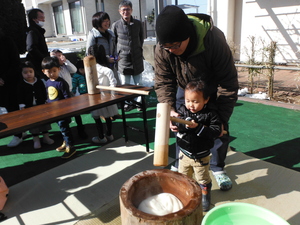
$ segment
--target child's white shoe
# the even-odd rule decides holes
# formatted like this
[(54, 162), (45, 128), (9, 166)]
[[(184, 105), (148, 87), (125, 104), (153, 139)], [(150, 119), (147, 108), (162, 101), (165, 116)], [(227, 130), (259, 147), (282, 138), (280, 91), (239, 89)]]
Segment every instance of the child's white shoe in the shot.
[(34, 136), (33, 139), (34, 145), (34, 149), (38, 149), (41, 148), (41, 144), (40, 141), (39, 136)]
[(44, 133), (43, 136), (43, 143), (50, 145), (54, 143), (54, 140), (49, 137), (49, 133)]
[(92, 138), (92, 142), (99, 144), (103, 144), (107, 142), (107, 138), (105, 137), (102, 139), (97, 136), (98, 137), (94, 137)]
[(15, 147), (19, 145), (19, 144), (23, 142), (23, 139), (16, 136), (13, 136), (13, 138), (7, 146), (10, 147)]
[(50, 145), (54, 143), (54, 140), (48, 137), (43, 137), (43, 143)]

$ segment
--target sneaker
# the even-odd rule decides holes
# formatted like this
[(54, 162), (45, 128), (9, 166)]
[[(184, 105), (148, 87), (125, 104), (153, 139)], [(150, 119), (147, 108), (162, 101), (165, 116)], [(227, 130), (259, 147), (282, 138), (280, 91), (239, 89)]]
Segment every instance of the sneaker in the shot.
[(108, 136), (106, 136), (106, 139), (109, 141), (113, 141), (114, 140), (114, 136), (112, 135)]
[(67, 148), (65, 140), (60, 147), (56, 148), (56, 151), (61, 152), (65, 152), (66, 150), (66, 146)]
[[(48, 137), (43, 137), (42, 142), (43, 140), (43, 143), (50, 145), (54, 143), (54, 140)], [(60, 148), (60, 147), (59, 146), (59, 148)]]
[(64, 159), (65, 159), (69, 158), (75, 154), (76, 152), (76, 150), (74, 146), (67, 146), (65, 150), (65, 153), (60, 157)]
[(41, 146), (40, 140), (38, 136), (34, 136), (33, 139), (34, 145), (34, 149), (38, 149), (42, 147)]
[(15, 147), (19, 145), (19, 144), (23, 142), (23, 139), (16, 136), (13, 136), (13, 138), (7, 146), (10, 147)]
[(174, 167), (176, 166), (171, 166), (170, 170), (176, 172), (178, 172), (178, 168)]
[(34, 149), (40, 149), (41, 147), (41, 143), (39, 141), (35, 141), (34, 144)]
[(94, 137), (92, 138), (92, 142), (93, 142), (97, 144), (103, 144), (107, 142), (107, 138), (105, 137), (102, 139), (101, 139), (97, 136), (98, 137)]
[(138, 111), (143, 111), (142, 104), (138, 102), (136, 102), (136, 107)]
[(118, 114), (116, 116), (115, 114), (112, 118), (112, 120), (121, 119), (123, 118), (122, 115)]
[(22, 132), (22, 139), (25, 139), (28, 135), (28, 133), (26, 132)]
[(131, 104), (130, 105), (126, 104), (124, 107), (124, 111), (127, 112), (128, 112), (136, 108), (136, 106)]
[(222, 174), (217, 173), (215, 174), (213, 174), (216, 180), (218, 185), (220, 188), (220, 190), (226, 191), (231, 189), (232, 187), (232, 182), (229, 177), (228, 177), (226, 173), (220, 173)]

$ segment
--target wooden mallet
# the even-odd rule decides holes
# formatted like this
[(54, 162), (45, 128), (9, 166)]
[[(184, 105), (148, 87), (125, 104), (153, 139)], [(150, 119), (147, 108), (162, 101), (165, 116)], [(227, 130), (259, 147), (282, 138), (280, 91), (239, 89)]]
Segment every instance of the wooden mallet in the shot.
[(155, 133), (155, 137), (154, 156), (154, 160), (153, 162), (154, 166), (167, 166), (168, 164), (169, 141), (170, 127), (170, 120), (173, 121), (186, 124), (190, 124), (193, 122), (173, 117), (170, 117), (171, 106), (167, 103), (158, 103), (157, 106), (156, 120)]
[(96, 64), (96, 60), (94, 56), (89, 55), (89, 56), (84, 57), (83, 61), (84, 63), (85, 74), (87, 86), (88, 94), (99, 94), (100, 92), (100, 90), (96, 88), (96, 86), (98, 83), (98, 78)]
[[(169, 141), (170, 127), (170, 121), (189, 125), (194, 124), (190, 121), (184, 120), (179, 118), (173, 117), (170, 116), (171, 106), (167, 103), (158, 103), (157, 105), (156, 122), (155, 131), (154, 160), (153, 162), (154, 166), (167, 166), (168, 164)], [(227, 133), (227, 131), (223, 131), (223, 135)]]
[(129, 88), (119, 87), (108, 86), (100, 85), (96, 85), (97, 90), (98, 89), (109, 90), (113, 91), (124, 92), (136, 94), (141, 95), (149, 95), (150, 91), (142, 90), (138, 90)]

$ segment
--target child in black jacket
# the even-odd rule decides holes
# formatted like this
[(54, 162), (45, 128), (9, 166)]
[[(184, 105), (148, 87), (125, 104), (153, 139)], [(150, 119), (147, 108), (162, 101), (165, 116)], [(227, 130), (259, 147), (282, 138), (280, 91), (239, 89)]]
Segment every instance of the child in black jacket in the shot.
[(215, 111), (209, 109), (206, 105), (209, 99), (209, 91), (206, 87), (203, 81), (190, 81), (185, 88), (185, 104), (181, 106), (177, 112), (182, 116), (179, 117), (186, 120), (193, 121), (193, 125), (175, 124), (178, 128), (177, 139), (178, 146), (180, 147), (179, 164), (178, 171), (191, 177), (193, 172), (196, 180), (201, 187), (202, 191), (202, 202), (203, 212), (208, 212), (210, 205), (210, 196), (212, 184), (209, 172), (210, 148), (212, 148), (214, 144), (214, 139), (220, 135), (222, 130), (222, 123)]
[[(45, 85), (41, 79), (36, 77), (34, 67), (32, 63), (28, 61), (21, 64), (21, 67), (23, 79), (18, 90), (19, 94), (18, 95), (18, 100), (21, 107), (19, 108), (28, 108), (37, 105), (45, 104), (47, 98)], [(48, 131), (52, 129), (50, 124), (46, 124), (29, 130), (33, 137), (34, 147), (36, 149), (41, 148), (41, 142), (40, 144), (39, 134), (42, 133), (43, 137), (43, 143), (49, 144), (49, 145), (55, 142), (49, 136)]]

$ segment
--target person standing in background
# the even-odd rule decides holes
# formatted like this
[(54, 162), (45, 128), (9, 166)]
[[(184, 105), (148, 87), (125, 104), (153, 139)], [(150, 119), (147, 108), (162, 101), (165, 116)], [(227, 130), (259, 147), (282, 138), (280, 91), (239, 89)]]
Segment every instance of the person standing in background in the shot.
[(28, 29), (26, 41), (26, 51), (27, 49), (26, 61), (30, 61), (32, 63), (36, 70), (36, 76), (40, 78), (41, 79), (46, 80), (49, 78), (43, 74), (41, 66), (41, 61), (42, 63), (43, 58), (49, 55), (48, 51), (48, 47), (46, 43), (44, 35), (45, 33), (45, 29), (43, 28), (45, 20), (44, 12), (41, 10), (36, 8), (29, 11), (28, 15), (29, 27)]
[(63, 78), (68, 84), (70, 89), (71, 94), (72, 92), (72, 78), (71, 74), (72, 74), (76, 73), (77, 69), (75, 65), (70, 62), (65, 56), (62, 51), (59, 50), (59, 49), (55, 49), (51, 51), (50, 56), (57, 57), (59, 61), (60, 69), (60, 71), (59, 76)]
[[(9, 112), (19, 110), (18, 96), (16, 88), (22, 81), (22, 77), (20, 67), (20, 58), (17, 46), (13, 40), (5, 35), (2, 29), (0, 27), (0, 48), (2, 52), (0, 55), (0, 60), (2, 67), (0, 71), (0, 107), (6, 108), (6, 111)], [(15, 147), (19, 145), (19, 144), (23, 142), (23, 138), (22, 133), (13, 136), (12, 140), (8, 143), (7, 147)]]
[(72, 77), (72, 91), (75, 96), (77, 92), (81, 95), (82, 94), (88, 93), (86, 81), (84, 65), (83, 60), (79, 60), (76, 64), (77, 71)]
[[(116, 38), (115, 39), (117, 46), (117, 51), (119, 59), (118, 62), (118, 72), (120, 73), (121, 85), (130, 84), (131, 76), (135, 85), (140, 85), (140, 81), (142, 74), (144, 70), (143, 53), (143, 46), (144, 40), (143, 29), (141, 21), (137, 20), (132, 17), (132, 3), (129, 1), (122, 1), (119, 5), (119, 12), (122, 18), (119, 20), (113, 23), (112, 28)], [(129, 111), (135, 108), (141, 109), (140, 97), (135, 101), (126, 102), (125, 107), (125, 111)]]
[(93, 27), (89, 32), (87, 39), (86, 46), (86, 55), (88, 55), (88, 49), (95, 44), (99, 45), (98, 46), (102, 45), (104, 47), (107, 60), (109, 67), (109, 68), (113, 70), (115, 79), (117, 80), (117, 84), (121, 84), (118, 76), (117, 69), (115, 64), (117, 60), (117, 54), (116, 49), (115, 36), (114, 34), (109, 28), (111, 24), (109, 15), (105, 12), (98, 12), (93, 15), (92, 19), (92, 23)]

